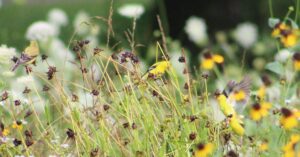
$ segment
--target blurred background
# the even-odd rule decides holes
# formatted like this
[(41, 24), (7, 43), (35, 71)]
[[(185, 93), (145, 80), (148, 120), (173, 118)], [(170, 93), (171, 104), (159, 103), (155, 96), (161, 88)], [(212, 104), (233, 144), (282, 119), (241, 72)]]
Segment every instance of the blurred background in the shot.
[[(272, 2), (272, 8), (275, 17), (283, 18), (287, 12), (289, 6), (295, 6), (296, 0), (273, 0), (269, 1), (237, 0), (218, 0), (186, 2), (178, 0), (114, 0), (113, 7), (114, 13), (112, 17), (113, 21), (113, 30), (115, 34), (110, 43), (111, 48), (117, 44), (113, 52), (120, 48), (125, 48), (129, 49), (130, 45), (124, 32), (132, 28), (133, 19), (132, 12), (137, 5), (137, 26), (135, 32), (135, 40), (140, 46), (138, 51), (143, 58), (153, 58), (153, 54), (149, 56), (149, 52), (153, 52), (153, 46), (155, 42), (161, 39), (156, 15), (160, 15), (171, 49), (178, 52), (184, 46), (191, 55), (197, 55), (206, 48), (212, 49), (216, 51), (228, 51), (227, 56), (232, 59), (234, 55), (241, 57), (241, 53), (234, 53), (247, 49), (247, 51), (254, 52), (247, 56), (248, 65), (260, 64), (261, 68), (266, 61), (258, 60), (254, 61), (254, 58), (258, 56), (270, 56), (272, 52), (275, 48), (274, 44), (268, 43), (271, 30), (268, 26), (268, 19), (270, 16), (269, 2)], [(30, 27), (36, 22), (59, 23), (55, 37), (67, 46), (74, 32), (79, 29), (74, 39), (89, 39), (95, 41), (95, 45), (106, 45), (106, 38), (107, 26), (105, 22), (91, 17), (100, 16), (106, 18), (108, 17), (111, 3), (109, 0), (0, 0), (0, 43), (15, 48), (20, 52), (28, 43), (28, 32)], [(191, 64), (197, 63), (199, 57), (191, 57)], [(89, 31), (77, 26), (82, 26), (85, 21)], [(215, 47), (226, 40), (226, 45)], [(266, 43), (260, 45), (260, 40)], [(235, 42), (239, 44), (229, 45)], [(129, 7), (133, 5), (133, 9)]]
[[(198, 53), (204, 47), (214, 44), (216, 32), (221, 31), (230, 32), (237, 27), (238, 23), (249, 22), (255, 25), (260, 35), (264, 34), (269, 35), (270, 31), (267, 20), (270, 16), (269, 6), (267, 0), (262, 1), (244, 0), (222, 0), (198, 1), (160, 0), (114, 0), (113, 9), (114, 9), (113, 22), (113, 26), (114, 32), (119, 36), (112, 40), (119, 41), (123, 41), (122, 46), (128, 47), (124, 33), (127, 29), (132, 27), (132, 18), (127, 18), (121, 15), (118, 9), (124, 5), (137, 4), (143, 6), (143, 12), (137, 20), (136, 37), (136, 41), (143, 45), (147, 44), (151, 41), (155, 41), (159, 39), (156, 30), (158, 30), (158, 24), (156, 18), (157, 13), (161, 16), (166, 34), (172, 38), (180, 41), (181, 45), (188, 48), (194, 53)], [(4, 44), (15, 47), (20, 50), (27, 44), (26, 37), (26, 31), (31, 24), (37, 21), (49, 21), (49, 13), (53, 8), (61, 9), (67, 17), (66, 22), (60, 28), (59, 38), (65, 43), (69, 41), (76, 28), (76, 18), (84, 14), (88, 17), (98, 16), (107, 17), (109, 12), (111, 2), (108, 0), (0, 0), (0, 44)], [(205, 21), (210, 44), (200, 46), (191, 41), (185, 31), (186, 20), (192, 16), (199, 17)], [(272, 6), (276, 17), (283, 17), (287, 12), (288, 6), (295, 6), (295, 0), (272, 0)], [(99, 33), (96, 37), (100, 42), (106, 41), (106, 33), (107, 26), (99, 20), (95, 20)], [(147, 48), (145, 47), (140, 49), (144, 52)], [(59, 18), (55, 16), (51, 18)], [(258, 37), (263, 39), (263, 36)]]

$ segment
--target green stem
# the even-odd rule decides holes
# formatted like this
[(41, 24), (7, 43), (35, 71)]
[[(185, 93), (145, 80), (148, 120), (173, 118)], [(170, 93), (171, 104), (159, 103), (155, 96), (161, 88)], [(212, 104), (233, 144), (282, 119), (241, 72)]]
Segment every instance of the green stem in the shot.
[(270, 16), (273, 17), (275, 15), (273, 13), (272, 0), (269, 0), (269, 6)]
[(295, 19), (294, 20), (296, 24), (297, 22), (299, 10), (299, 0), (297, 0), (296, 3), (296, 8)]

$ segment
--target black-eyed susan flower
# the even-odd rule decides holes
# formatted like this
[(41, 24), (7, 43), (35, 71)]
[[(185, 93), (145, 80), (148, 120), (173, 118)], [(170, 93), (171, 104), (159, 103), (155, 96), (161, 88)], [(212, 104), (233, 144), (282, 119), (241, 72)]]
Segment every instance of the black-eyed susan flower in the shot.
[(266, 86), (265, 85), (261, 85), (258, 90), (257, 92), (257, 96), (259, 100), (264, 100), (266, 93)]
[[(295, 149), (297, 144), (299, 144), (300, 140), (300, 135), (291, 135), (290, 140), (283, 148), (284, 153), (284, 157), (299, 157), (300, 153), (298, 149), (298, 153), (296, 149)], [(298, 155), (298, 156), (295, 155), (299, 154)]]
[(258, 121), (262, 118), (268, 115), (268, 112), (271, 107), (271, 103), (267, 102), (263, 102), (261, 103), (257, 103), (253, 104), (251, 109), (250, 110), (250, 115), (253, 120)]
[(296, 45), (298, 41), (299, 35), (298, 36), (298, 31), (296, 30), (291, 30), (293, 31), (289, 31), (280, 38), (281, 39), (281, 43), (285, 46), (283, 47), (292, 47)]
[(280, 22), (281, 23), (276, 24), (274, 28), (273, 27), (272, 36), (278, 38), (279, 38), (281, 42), (284, 46), (285, 47), (292, 47), (296, 45), (298, 41), (299, 37), (299, 31), (298, 29), (294, 29), (288, 25), (284, 23)]
[(294, 69), (297, 71), (300, 71), (300, 53), (298, 52), (296, 53), (294, 53), (293, 58)]
[(245, 91), (241, 90), (237, 90), (239, 91), (234, 91), (233, 95), (233, 99), (236, 101), (244, 101), (246, 99), (246, 95)]
[(263, 83), (263, 85), (261, 85), (257, 91), (257, 95), (256, 93), (257, 98), (261, 101), (263, 101), (266, 95), (267, 87), (271, 86), (272, 83), (269, 77), (267, 76), (269, 75), (263, 75), (261, 78), (261, 79)]
[(218, 54), (212, 54), (208, 52), (206, 52), (206, 54), (205, 52), (201, 61), (201, 68), (203, 68), (205, 70), (210, 70), (214, 68), (215, 64), (222, 64), (224, 61), (224, 57)]
[(12, 126), (12, 128), (20, 130), (24, 129), (23, 128), (22, 121), (17, 120), (16, 122), (15, 120)]
[(289, 26), (284, 23), (280, 22), (278, 23), (277, 23), (273, 29), (272, 34), (273, 37), (279, 37), (280, 36), (282, 31), (288, 30), (291, 28)]
[(282, 115), (280, 119), (280, 123), (283, 127), (284, 128), (288, 130), (293, 128), (297, 127), (298, 123), (299, 114), (298, 111), (294, 111), (294, 112), (286, 108), (282, 108), (281, 111)]
[(198, 143), (195, 153), (195, 157), (206, 157), (212, 154), (214, 147), (212, 143), (205, 143), (207, 144), (200, 143), (199, 145)]
[(8, 128), (4, 128), (4, 124), (2, 128), (1, 126), (0, 132), (0, 136), (4, 136), (4, 137), (9, 135), (10, 131)]

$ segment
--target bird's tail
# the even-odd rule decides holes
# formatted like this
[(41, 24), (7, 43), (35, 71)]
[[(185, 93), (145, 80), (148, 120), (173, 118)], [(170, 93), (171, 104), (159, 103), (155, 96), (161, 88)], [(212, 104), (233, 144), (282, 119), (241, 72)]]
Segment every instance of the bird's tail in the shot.
[(20, 60), (18, 59), (17, 61), (11, 69), (11, 71), (15, 71), (17, 67), (21, 64)]

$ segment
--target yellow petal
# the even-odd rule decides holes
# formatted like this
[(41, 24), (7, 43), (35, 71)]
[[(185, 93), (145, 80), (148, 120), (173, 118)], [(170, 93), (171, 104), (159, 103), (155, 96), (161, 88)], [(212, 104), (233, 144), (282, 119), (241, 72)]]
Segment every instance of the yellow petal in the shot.
[(214, 63), (215, 62), (219, 64), (223, 63), (224, 61), (224, 57), (220, 55), (216, 54), (214, 55), (213, 56)]
[(251, 109), (250, 111), (250, 115), (253, 120), (258, 121), (261, 119), (261, 115), (259, 111), (254, 109)]
[(210, 70), (213, 69), (214, 65), (214, 63), (213, 59), (203, 59), (201, 63), (201, 67), (206, 70)]

